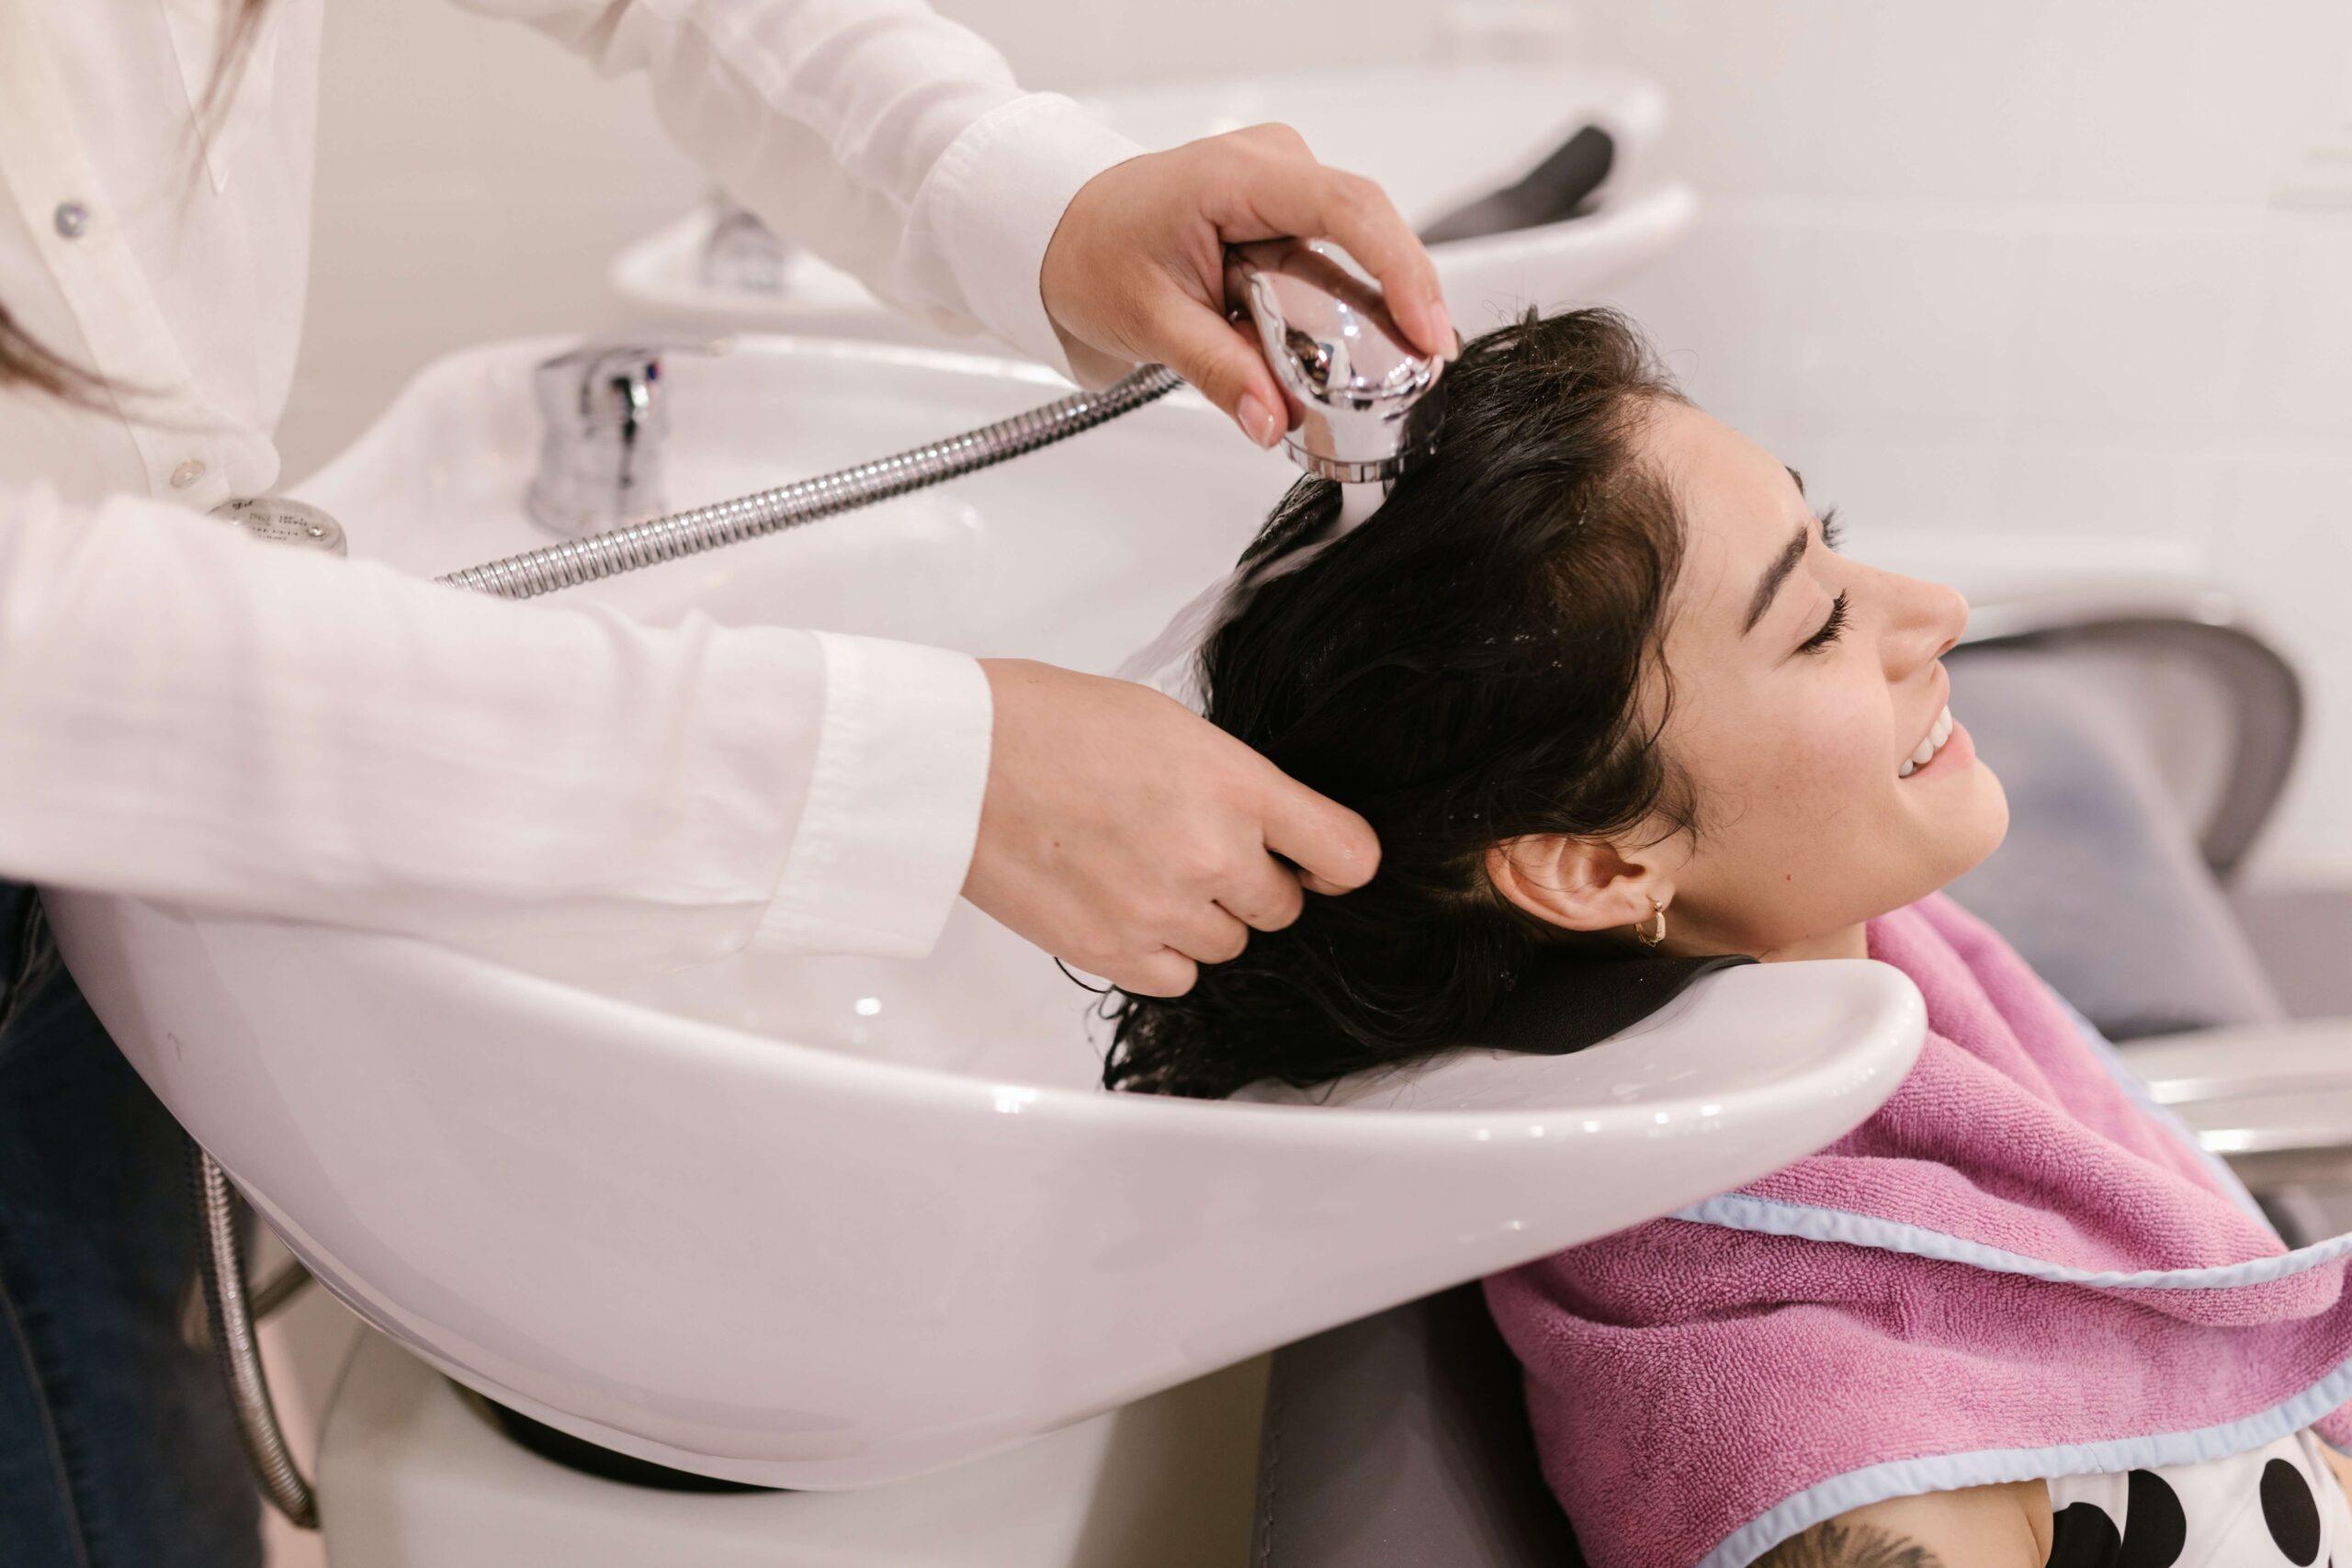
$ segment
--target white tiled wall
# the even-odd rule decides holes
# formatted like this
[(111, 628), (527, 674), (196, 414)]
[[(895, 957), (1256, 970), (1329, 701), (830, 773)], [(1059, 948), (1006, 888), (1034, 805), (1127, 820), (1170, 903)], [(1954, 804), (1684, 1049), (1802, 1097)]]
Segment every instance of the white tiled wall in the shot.
[[(2240, 592), (2296, 653), (2315, 696), (2311, 757), (2256, 871), (2274, 884), (2352, 878), (2352, 9), (2334, 1), (1983, 0), (1962, 8), (1853, 0), (1613, 0), (1571, 6), (1548, 0), (940, 0), (943, 8), (997, 39), (1032, 83), (1078, 88), (1126, 79), (1544, 49), (1644, 67), (1668, 86), (1677, 117), (1662, 163), (1698, 183), (1708, 205), (1692, 242), (1621, 297), (1671, 350), (1696, 396), (1782, 450), (1859, 529), (1988, 533), (1988, 547), (2201, 570)], [(685, 205), (700, 182), (665, 146), (634, 89), (599, 83), (539, 39), (443, 6), (340, 5), (331, 9), (312, 330), (286, 443), (294, 474), (339, 448), (416, 365), (463, 342), (623, 320), (602, 283), (612, 253)]]
[(1586, 6), (1583, 47), (1659, 75), (1677, 105), (1668, 164), (1697, 180), (1709, 197), (1694, 241), (1620, 297), (1662, 340), (1700, 400), (1781, 447), (1857, 530), (1971, 531), (2086, 558), (2110, 549), (2120, 568), (2191, 568), (2234, 592), (2295, 654), (2314, 696), (2311, 750), (2254, 874), (2273, 884), (2352, 880), (2352, 11), (2322, 4), (1885, 6), (1852, 0), (1756, 7), (1726, 0)]

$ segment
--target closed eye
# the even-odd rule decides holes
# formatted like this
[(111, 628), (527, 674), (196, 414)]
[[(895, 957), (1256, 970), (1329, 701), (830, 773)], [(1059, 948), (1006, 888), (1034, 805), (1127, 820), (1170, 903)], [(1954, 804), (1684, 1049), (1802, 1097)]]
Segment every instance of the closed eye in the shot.
[(1842, 591), (1837, 594), (1831, 610), (1821, 628), (1799, 646), (1798, 652), (1815, 653), (1825, 649), (1838, 639), (1847, 623), (1849, 600), (1846, 592)]
[(1841, 547), (1842, 531), (1839, 525), (1837, 508), (1833, 506), (1823, 513), (1818, 519), (1823, 544), (1833, 551)]

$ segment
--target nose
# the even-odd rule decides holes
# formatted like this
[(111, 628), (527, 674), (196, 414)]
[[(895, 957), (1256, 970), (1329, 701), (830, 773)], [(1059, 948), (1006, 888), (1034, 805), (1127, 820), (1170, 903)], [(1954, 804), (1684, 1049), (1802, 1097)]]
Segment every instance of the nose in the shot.
[(1889, 680), (1898, 682), (1908, 678), (1943, 656), (1958, 643), (1968, 621), (1969, 604), (1963, 594), (1951, 586), (1890, 574), (1891, 590), (1883, 651)]

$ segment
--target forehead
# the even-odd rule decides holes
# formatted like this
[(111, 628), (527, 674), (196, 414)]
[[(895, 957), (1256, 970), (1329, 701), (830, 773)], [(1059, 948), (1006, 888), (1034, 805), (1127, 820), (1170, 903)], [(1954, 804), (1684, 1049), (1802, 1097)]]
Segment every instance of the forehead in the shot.
[(1772, 454), (1713, 416), (1683, 404), (1660, 402), (1645, 417), (1637, 443), (1638, 454), (1671, 491), (1685, 525), (1684, 557), (1676, 590), (1676, 633), (1729, 639), (1740, 637), (1750, 600), (1759, 578), (1788, 546), (1794, 530), (1810, 518), (1810, 509), (1786, 467)]

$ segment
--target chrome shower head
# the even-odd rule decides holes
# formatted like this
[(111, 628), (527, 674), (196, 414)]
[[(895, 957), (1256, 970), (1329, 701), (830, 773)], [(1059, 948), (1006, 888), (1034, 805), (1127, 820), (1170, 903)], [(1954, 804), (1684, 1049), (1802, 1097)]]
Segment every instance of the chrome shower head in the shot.
[(1432, 450), (1443, 413), (1442, 359), (1419, 354), (1390, 316), (1380, 291), (1344, 252), (1329, 243), (1283, 240), (1236, 247), (1231, 263), (1239, 278), (1228, 278), (1227, 299), (1244, 298), (1263, 353), (1301, 422), (1283, 437), (1287, 453), (1306, 471), (1350, 485), (1376, 483), (1383, 489)]

